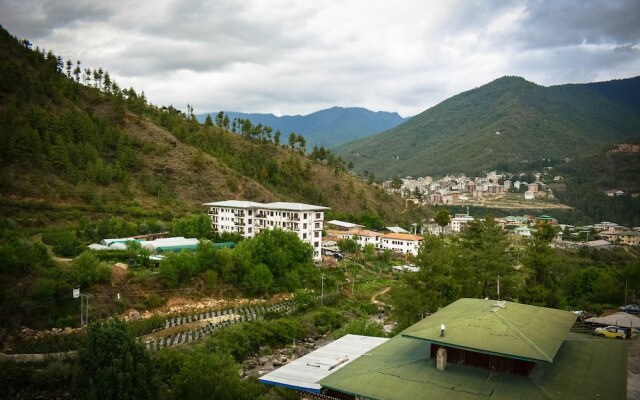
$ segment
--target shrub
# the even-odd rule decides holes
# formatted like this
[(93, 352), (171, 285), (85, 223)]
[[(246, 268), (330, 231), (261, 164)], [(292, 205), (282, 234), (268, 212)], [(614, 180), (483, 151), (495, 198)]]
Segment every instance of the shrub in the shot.
[(360, 319), (353, 320), (349, 322), (341, 328), (333, 332), (332, 338), (337, 339), (347, 334), (351, 334), (367, 336), (371, 336), (384, 337), (385, 335), (382, 325), (364, 318)]
[(323, 309), (315, 316), (314, 321), (314, 325), (319, 334), (323, 334), (341, 327), (344, 322), (344, 316), (339, 312), (334, 310), (328, 309)]
[(127, 324), (127, 328), (130, 333), (136, 337), (144, 335), (150, 333), (155, 329), (163, 327), (165, 322), (165, 318), (160, 315), (154, 315), (149, 318), (136, 321), (132, 321)]

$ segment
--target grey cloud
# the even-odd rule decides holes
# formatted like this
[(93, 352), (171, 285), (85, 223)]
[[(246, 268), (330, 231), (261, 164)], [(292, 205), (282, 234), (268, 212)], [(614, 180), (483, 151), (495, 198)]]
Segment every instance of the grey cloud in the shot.
[(628, 44), (624, 45), (618, 46), (614, 48), (614, 52), (635, 52), (639, 51), (639, 48), (634, 44)]
[(549, 2), (540, 0), (528, 3), (526, 16), (518, 33), (516, 39), (526, 47), (539, 48), (553, 46), (561, 46), (578, 45), (582, 43), (592, 44), (637, 42), (640, 38), (640, 3), (636, 0), (610, 0), (606, 1), (588, 0), (570, 0)]
[(80, 58), (85, 66), (105, 68), (124, 85), (145, 91), (154, 104), (194, 105), (198, 108), (267, 112), (306, 113), (331, 105), (360, 106), (372, 109), (397, 111), (404, 115), (415, 114), (451, 96), (504, 75), (520, 75), (541, 85), (626, 77), (640, 70), (638, 46), (640, 42), (640, 0), (487, 1), (471, 0), (448, 2), (401, 1), (396, 5), (381, 1), (363, 2), (356, 0), (291, 1), (287, 0), (210, 0), (78, 1), (0, 0), (0, 18), (10, 32), (71, 59)]
[(0, 15), (9, 20), (14, 34), (34, 40), (45, 37), (50, 34), (53, 30), (70, 26), (82, 21), (90, 22), (108, 19), (115, 12), (107, 4), (89, 0), (67, 1), (46, 0), (42, 1), (34, 0), (5, 0), (0, 3)]

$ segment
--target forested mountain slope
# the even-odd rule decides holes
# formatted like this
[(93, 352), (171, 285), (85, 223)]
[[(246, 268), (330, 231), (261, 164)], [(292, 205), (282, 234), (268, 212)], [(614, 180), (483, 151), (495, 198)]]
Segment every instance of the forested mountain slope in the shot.
[(307, 159), (302, 148), (292, 149), (265, 135), (264, 127), (251, 126), (241, 136), (211, 124), (200, 124), (191, 112), (185, 114), (171, 107), (159, 107), (148, 104), (144, 94), (131, 89), (124, 89), (111, 79), (107, 71), (85, 68), (80, 62), (64, 61), (51, 52), (39, 49), (25, 40), (19, 41), (2, 29), (0, 36), (0, 138), (4, 144), (0, 149), (0, 199), (4, 215), (26, 225), (43, 225), (58, 219), (76, 219), (79, 213), (111, 213), (131, 215), (157, 214), (167, 219), (188, 212), (203, 212), (202, 202), (230, 199), (242, 199), (258, 201), (297, 201), (328, 206), (337, 212), (357, 214), (368, 212), (396, 220), (405, 204), (348, 172), (343, 161), (329, 153), (326, 160)]
[(459, 94), (427, 110), (395, 128), (371, 137), (346, 144), (336, 149), (337, 153), (347, 160), (353, 162), (357, 171), (371, 171), (383, 178), (408, 175), (419, 176), (461, 172), (472, 172), (495, 167), (497, 163), (520, 163), (543, 159), (561, 159), (574, 156), (598, 145), (615, 142), (640, 133), (640, 115), (634, 90), (638, 85), (640, 77), (607, 83), (584, 85), (569, 85), (549, 88), (537, 85), (518, 77), (503, 77), (481, 87)]
[[(380, 111), (376, 112), (367, 109), (354, 107), (331, 107), (333, 108), (318, 111), (307, 115), (292, 115), (276, 116), (272, 114), (268, 114), (233, 112), (224, 112), (230, 120), (239, 119), (248, 119), (255, 125), (260, 124), (269, 126), (287, 136), (292, 132), (303, 135), (307, 141), (309, 147), (315, 146), (332, 148), (346, 142), (373, 135), (396, 126), (406, 120), (396, 113)], [(197, 118), (203, 122), (208, 115), (214, 118), (216, 114), (201, 114)]]

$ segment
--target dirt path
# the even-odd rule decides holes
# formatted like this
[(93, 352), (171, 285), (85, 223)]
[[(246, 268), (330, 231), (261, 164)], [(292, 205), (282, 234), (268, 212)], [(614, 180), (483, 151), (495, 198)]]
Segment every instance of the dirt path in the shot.
[(387, 287), (373, 294), (371, 298), (371, 303), (375, 304), (376, 305), (384, 307), (386, 304), (376, 299), (377, 297), (386, 293), (391, 289), (391, 287)]
[(46, 248), (50, 258), (57, 262), (68, 263), (72, 262), (73, 260), (74, 259), (61, 257), (56, 256), (52, 249), (52, 246), (43, 243), (42, 240), (42, 233), (32, 235), (29, 239), (33, 242), (37, 242), (43, 244)]
[(632, 257), (637, 258), (637, 256), (632, 252), (631, 252), (627, 246), (622, 246), (622, 247), (626, 252), (632, 256)]

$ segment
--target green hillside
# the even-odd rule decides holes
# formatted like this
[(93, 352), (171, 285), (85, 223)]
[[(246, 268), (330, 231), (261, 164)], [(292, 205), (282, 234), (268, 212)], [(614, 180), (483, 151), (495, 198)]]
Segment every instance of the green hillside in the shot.
[[(602, 88), (594, 89), (577, 85), (549, 88), (537, 85), (518, 77), (503, 77), (483, 86), (457, 95), (427, 110), (395, 128), (369, 138), (349, 143), (338, 148), (336, 152), (347, 161), (353, 162), (357, 171), (369, 171), (380, 177), (389, 178), (395, 175), (425, 176), (461, 172), (471, 172), (494, 167), (498, 163), (518, 163), (544, 159), (561, 159), (574, 156), (596, 145), (613, 142), (640, 133), (640, 117), (632, 97), (623, 95), (636, 86), (640, 77), (616, 82), (617, 90), (605, 95)], [(627, 82), (629, 89), (624, 91), (621, 82)]]
[(328, 206), (338, 213), (379, 215), (390, 221), (398, 221), (405, 204), (348, 172), (344, 162), (331, 155), (331, 162), (307, 158), (298, 143), (293, 150), (286, 140), (272, 137), (264, 127), (248, 126), (242, 134), (232, 133), (211, 123), (200, 124), (192, 113), (185, 114), (172, 107), (158, 107), (148, 103), (143, 93), (121, 88), (101, 69), (85, 69), (82, 63), (62, 60), (52, 52), (39, 49), (25, 40), (18, 41), (3, 29), (0, 34), (0, 136), (4, 144), (0, 149), (0, 200), (4, 216), (20, 226), (46, 226), (53, 223), (72, 223), (79, 218), (112, 215), (135, 217), (158, 217), (166, 220), (190, 212), (203, 212), (202, 203), (216, 200), (239, 199), (258, 201), (295, 201)]
[[(630, 138), (619, 144), (602, 146), (587, 153), (582, 156), (559, 165), (554, 170), (554, 174), (559, 174), (565, 177), (565, 182), (561, 184), (552, 184), (554, 192), (560, 201), (590, 216), (593, 221), (613, 221), (630, 227), (640, 225), (640, 198), (636, 196), (640, 193), (640, 181), (638, 177), (640, 173), (640, 137)], [(625, 193), (618, 196), (608, 196), (605, 192), (620, 191)]]

